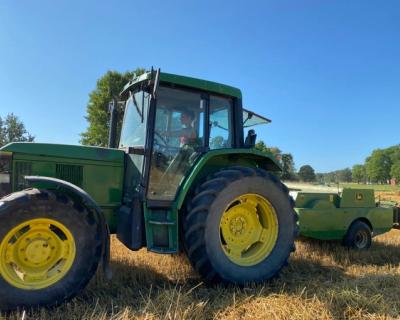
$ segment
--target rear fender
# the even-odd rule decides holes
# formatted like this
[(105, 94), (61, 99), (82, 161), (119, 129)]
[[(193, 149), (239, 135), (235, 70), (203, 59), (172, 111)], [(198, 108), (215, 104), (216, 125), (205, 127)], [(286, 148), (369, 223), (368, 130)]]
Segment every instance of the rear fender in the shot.
[(278, 172), (282, 170), (280, 164), (273, 154), (259, 151), (255, 149), (222, 149), (210, 151), (197, 160), (189, 175), (188, 175), (183, 183), (175, 203), (175, 206), (178, 210), (181, 209), (191, 189), (207, 176), (226, 167), (238, 165), (259, 168), (261, 168), (267, 171), (274, 171)]

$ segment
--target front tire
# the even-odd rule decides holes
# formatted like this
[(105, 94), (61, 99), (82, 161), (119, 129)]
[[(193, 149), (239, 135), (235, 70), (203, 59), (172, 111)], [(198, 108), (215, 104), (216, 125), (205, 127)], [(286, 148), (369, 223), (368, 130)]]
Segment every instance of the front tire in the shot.
[(293, 209), (293, 200), (289, 197), (287, 188), (275, 177), (264, 170), (244, 167), (232, 167), (215, 174), (197, 189), (189, 205), (190, 209), (185, 219), (183, 227), (185, 243), (189, 259), (198, 273), (208, 281), (221, 281), (230, 283), (243, 284), (250, 282), (259, 282), (270, 279), (277, 275), (282, 267), (286, 265), (291, 252), (295, 250), (294, 239), (298, 232), (297, 223), (297, 216)]
[(0, 310), (11, 310), (20, 307), (51, 306), (65, 301), (73, 297), (83, 289), (96, 271), (100, 260), (102, 247), (97, 224), (90, 212), (64, 194), (45, 190), (31, 189), (12, 194), (0, 200)]

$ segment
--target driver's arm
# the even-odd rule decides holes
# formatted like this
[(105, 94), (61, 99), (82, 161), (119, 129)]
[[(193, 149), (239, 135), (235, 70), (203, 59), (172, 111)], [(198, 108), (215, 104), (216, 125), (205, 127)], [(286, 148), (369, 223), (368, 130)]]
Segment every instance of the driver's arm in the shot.
[(183, 131), (183, 129), (179, 129), (181, 130), (169, 131), (162, 131), (161, 130), (160, 135), (167, 137), (180, 137), (182, 135)]

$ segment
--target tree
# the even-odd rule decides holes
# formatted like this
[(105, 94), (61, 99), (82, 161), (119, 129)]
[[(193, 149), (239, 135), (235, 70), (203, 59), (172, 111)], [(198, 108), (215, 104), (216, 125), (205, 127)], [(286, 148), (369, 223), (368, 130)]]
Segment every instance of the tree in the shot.
[(221, 136), (215, 136), (217, 137), (213, 137), (210, 142), (210, 147), (214, 149), (219, 149), (224, 147), (224, 141), (225, 141), (223, 137)]
[(338, 181), (337, 172), (335, 171), (331, 172), (329, 172), (324, 174), (324, 179), (325, 183), (338, 183)]
[(323, 184), (325, 181), (325, 174), (321, 173), (316, 173), (316, 181), (321, 184)]
[(255, 148), (260, 151), (265, 152), (272, 153), (275, 157), (281, 163), (282, 167), (282, 172), (275, 174), (283, 180), (298, 180), (298, 178), (295, 173), (293, 157), (290, 153), (286, 154), (282, 154), (282, 151), (277, 147), (270, 147), (266, 145), (264, 141), (260, 140), (260, 141), (256, 143)]
[(370, 180), (374, 182), (386, 183), (391, 177), (390, 171), (391, 171), (392, 162), (390, 156), (385, 150), (378, 149), (374, 150), (371, 156), (367, 158), (366, 163), (366, 169), (367, 175)]
[(282, 154), (282, 170), (281, 179), (284, 180), (294, 180), (295, 178), (295, 172), (293, 156), (289, 153), (287, 154)]
[[(85, 132), (81, 133), (81, 138), (80, 142), (85, 145), (107, 146), (110, 121), (110, 116), (108, 110), (108, 106), (113, 97), (118, 96), (126, 84), (136, 75), (140, 75), (144, 73), (144, 69), (139, 68), (132, 72), (120, 73), (116, 71), (109, 71), (98, 80), (96, 85), (96, 89), (89, 94), (89, 101), (87, 105), (87, 114), (85, 118), (88, 122), (88, 127)], [(117, 137), (119, 137), (123, 118), (123, 111), (121, 107), (118, 111), (117, 133)]]
[(351, 182), (352, 180), (352, 171), (348, 168), (344, 168), (346, 169), (338, 170), (337, 171), (337, 177), (339, 182)]
[(265, 142), (261, 140), (255, 144), (255, 148), (258, 150), (262, 151), (263, 152), (269, 152), (269, 150), (265, 143), (263, 143)]
[(391, 168), (391, 177), (396, 179), (396, 182), (399, 183), (400, 181), (400, 160), (394, 163)]
[(273, 155), (277, 155), (281, 154), (281, 150), (277, 147), (268, 147), (265, 143), (264, 141), (260, 140), (260, 141), (256, 143), (255, 148), (263, 152), (269, 152), (275, 154)]
[(10, 112), (6, 117), (4, 121), (0, 116), (0, 146), (13, 142), (30, 142), (34, 141), (34, 136), (28, 133), (23, 122), (19, 120), (17, 116)]
[(301, 180), (305, 182), (310, 182), (315, 181), (316, 178), (314, 169), (309, 165), (305, 165), (301, 167), (298, 174)]
[(400, 145), (397, 145), (384, 149), (383, 150), (390, 158), (393, 164), (394, 163), (397, 161), (400, 161)]
[(366, 169), (364, 165), (357, 164), (352, 167), (352, 180), (358, 183), (367, 181), (366, 180)]

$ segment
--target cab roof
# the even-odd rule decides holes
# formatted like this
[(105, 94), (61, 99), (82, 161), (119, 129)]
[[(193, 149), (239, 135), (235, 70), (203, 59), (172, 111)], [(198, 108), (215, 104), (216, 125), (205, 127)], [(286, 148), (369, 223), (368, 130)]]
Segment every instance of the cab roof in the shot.
[[(219, 83), (190, 77), (173, 74), (162, 72), (160, 72), (160, 76), (159, 81), (178, 85), (202, 90), (212, 92), (219, 94), (226, 95), (241, 99), (242, 95), (240, 89), (230, 86)], [(141, 75), (134, 78), (126, 84), (121, 94), (122, 95), (126, 92), (131, 88), (144, 81), (151, 80), (152, 72), (148, 71)]]

